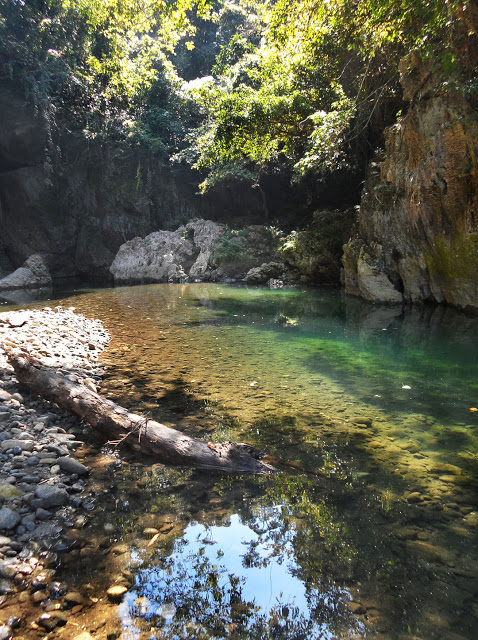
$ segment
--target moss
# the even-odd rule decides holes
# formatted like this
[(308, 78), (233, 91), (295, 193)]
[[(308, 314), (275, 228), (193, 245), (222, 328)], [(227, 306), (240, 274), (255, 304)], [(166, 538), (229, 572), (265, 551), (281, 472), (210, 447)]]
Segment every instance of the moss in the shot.
[(464, 279), (475, 278), (478, 268), (478, 234), (457, 234), (450, 242), (443, 236), (437, 236), (434, 240), (431, 251), (427, 253), (425, 257), (428, 269), (431, 276), (441, 278), (446, 280), (453, 279), (463, 280)]
[(343, 246), (350, 236), (352, 224), (355, 218), (355, 214), (353, 210), (345, 211), (322, 211), (316, 212), (312, 223), (304, 231), (293, 232), (281, 242), (280, 253), (281, 257), (287, 266), (298, 272), (305, 280), (312, 283), (339, 284), (340, 280), (341, 259), (343, 250)]
[(265, 262), (270, 262), (277, 259), (277, 255), (279, 239), (279, 233), (275, 228), (252, 225), (239, 230), (228, 230), (217, 243), (213, 251), (214, 261), (223, 271), (227, 275), (236, 275), (240, 272), (245, 274), (248, 270)]

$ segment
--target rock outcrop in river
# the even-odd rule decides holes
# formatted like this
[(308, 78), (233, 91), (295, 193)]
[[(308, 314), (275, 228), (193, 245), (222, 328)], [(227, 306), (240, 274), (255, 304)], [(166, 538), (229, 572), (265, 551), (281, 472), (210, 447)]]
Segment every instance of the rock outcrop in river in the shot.
[(46, 264), (40, 255), (34, 254), (27, 259), (23, 265), (12, 273), (0, 280), (0, 291), (4, 291), (20, 289), (34, 289), (44, 287), (49, 287), (52, 283), (52, 279)]
[(410, 105), (408, 113), (395, 125), (386, 131), (386, 155), (372, 164), (363, 193), (357, 229), (352, 238), (344, 248), (344, 278), (346, 291), (375, 302), (428, 301), (451, 304), (460, 307), (478, 307), (478, 281), (476, 277), (478, 266), (477, 234), (478, 230), (478, 120), (472, 102), (461, 92), (448, 89), (416, 53), (401, 61), (400, 69), (404, 98)]
[[(174, 231), (157, 231), (143, 238), (135, 238), (121, 246), (111, 266), (110, 270), (116, 284), (152, 283), (150, 282), (227, 281), (245, 280), (252, 283), (265, 283), (272, 277), (282, 276), (285, 266), (280, 263), (278, 252), (280, 236), (274, 229), (260, 225), (251, 225), (238, 230), (230, 230), (224, 225), (208, 220), (194, 220)], [(274, 265), (271, 271), (267, 269), (267, 265)], [(258, 277), (260, 272), (263, 277)]]
[(154, 232), (144, 238), (134, 238), (121, 246), (111, 266), (110, 270), (117, 284), (125, 284), (155, 282), (177, 282), (197, 279), (205, 281), (218, 279), (216, 266), (213, 260), (213, 248), (215, 244), (225, 233), (225, 226), (210, 221), (197, 220), (180, 227), (175, 231), (160, 231)]

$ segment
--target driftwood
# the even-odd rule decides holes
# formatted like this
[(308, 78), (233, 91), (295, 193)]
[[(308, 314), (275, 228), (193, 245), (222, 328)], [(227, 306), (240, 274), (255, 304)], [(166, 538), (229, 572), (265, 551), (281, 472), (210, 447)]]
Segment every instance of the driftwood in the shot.
[(193, 438), (159, 423), (130, 412), (81, 384), (73, 383), (52, 368), (45, 365), (25, 352), (6, 348), (8, 359), (14, 369), (18, 381), (30, 391), (56, 403), (62, 408), (81, 417), (90, 425), (103, 433), (116, 444), (123, 444), (159, 461), (176, 465), (187, 465), (199, 469), (215, 469), (235, 473), (261, 474), (275, 472), (274, 467), (260, 460), (258, 452), (248, 445), (229, 442), (219, 443), (208, 443)]

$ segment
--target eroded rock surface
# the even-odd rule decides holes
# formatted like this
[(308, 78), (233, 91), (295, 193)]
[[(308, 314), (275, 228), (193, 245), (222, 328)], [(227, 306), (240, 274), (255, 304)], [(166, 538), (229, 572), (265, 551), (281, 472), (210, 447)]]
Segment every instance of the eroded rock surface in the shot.
[(215, 268), (212, 256), (214, 244), (225, 232), (224, 226), (207, 220), (197, 220), (180, 227), (175, 231), (157, 231), (143, 238), (135, 238), (121, 246), (111, 266), (110, 270), (117, 284), (157, 282), (178, 282), (198, 279), (205, 280), (215, 279)]
[(400, 65), (404, 99), (411, 102), (408, 114), (386, 132), (386, 154), (372, 163), (363, 193), (357, 230), (344, 249), (344, 280), (346, 291), (376, 302), (423, 301), (444, 302), (460, 307), (478, 307), (478, 251), (476, 241), (478, 230), (478, 119), (472, 103), (459, 92), (445, 91), (431, 71), (416, 54), (410, 54)]

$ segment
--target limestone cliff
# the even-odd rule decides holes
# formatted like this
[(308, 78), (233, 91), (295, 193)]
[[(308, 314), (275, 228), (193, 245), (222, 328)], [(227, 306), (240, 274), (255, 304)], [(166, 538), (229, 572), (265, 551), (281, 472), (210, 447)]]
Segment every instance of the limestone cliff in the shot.
[(344, 281), (346, 292), (358, 295), (374, 302), (428, 301), (448, 303), (460, 307), (478, 307), (478, 116), (476, 107), (466, 94), (443, 84), (415, 53), (401, 61), (400, 69), (404, 98), (410, 105), (407, 114), (386, 131), (385, 154), (372, 163), (363, 193), (358, 221), (351, 239), (344, 247)]

